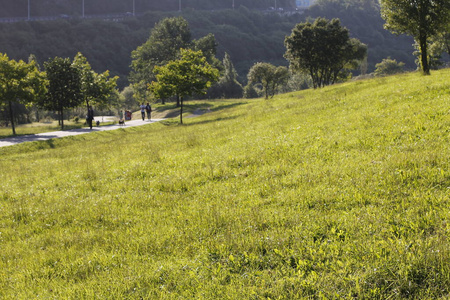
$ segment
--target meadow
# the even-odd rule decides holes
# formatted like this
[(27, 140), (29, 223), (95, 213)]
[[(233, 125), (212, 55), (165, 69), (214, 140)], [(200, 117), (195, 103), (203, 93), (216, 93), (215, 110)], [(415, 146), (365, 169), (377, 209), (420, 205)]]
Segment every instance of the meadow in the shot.
[(0, 299), (449, 299), (450, 293), (450, 69), (427, 76), (414, 73), (335, 85), (326, 88), (280, 95), (268, 100), (226, 100), (186, 103), (211, 108), (211, 112), (195, 118), (186, 118), (183, 126), (175, 119), (149, 125), (0, 148)]

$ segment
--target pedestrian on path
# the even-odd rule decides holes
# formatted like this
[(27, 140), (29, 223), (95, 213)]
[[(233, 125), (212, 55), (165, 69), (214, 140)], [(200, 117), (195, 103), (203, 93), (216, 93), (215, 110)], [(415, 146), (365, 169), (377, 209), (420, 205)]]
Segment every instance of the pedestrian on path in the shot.
[(149, 103), (147, 103), (146, 107), (147, 119), (150, 120), (151, 120), (151, 115), (152, 109)]
[(88, 112), (86, 118), (86, 120), (90, 128), (91, 130), (93, 125), (92, 125), (94, 118), (94, 112), (91, 106), (88, 107)]
[(145, 120), (146, 106), (146, 104), (145, 106), (143, 102), (140, 106), (142, 119), (143, 121)]
[(124, 113), (123, 110), (120, 110), (119, 113), (119, 125), (125, 125)]

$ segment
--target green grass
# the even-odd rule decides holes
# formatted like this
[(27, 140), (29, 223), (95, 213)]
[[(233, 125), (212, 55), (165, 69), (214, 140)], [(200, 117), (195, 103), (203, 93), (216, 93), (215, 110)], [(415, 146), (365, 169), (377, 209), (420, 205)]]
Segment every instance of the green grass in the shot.
[(450, 69), (427, 75), (409, 74), (343, 84), (320, 89), (281, 95), (269, 100), (210, 102), (212, 112), (196, 118), (187, 118), (182, 126), (175, 120), (143, 126), (0, 148), (0, 297), (4, 299), (345, 299), (448, 299), (450, 295), (450, 202)]
[[(28, 124), (16, 125), (15, 129), (17, 136), (26, 135), (57, 131), (61, 131), (61, 127), (62, 126), (58, 125), (58, 121), (54, 121), (50, 122), (36, 122)], [(84, 120), (76, 123), (72, 121), (64, 120), (64, 130), (68, 130), (84, 128), (89, 127), (85, 124)], [(0, 139), (6, 138), (15, 136), (12, 133), (12, 129), (9, 125), (9, 127), (0, 127)], [(114, 122), (101, 122), (99, 126), (106, 126), (114, 124)]]

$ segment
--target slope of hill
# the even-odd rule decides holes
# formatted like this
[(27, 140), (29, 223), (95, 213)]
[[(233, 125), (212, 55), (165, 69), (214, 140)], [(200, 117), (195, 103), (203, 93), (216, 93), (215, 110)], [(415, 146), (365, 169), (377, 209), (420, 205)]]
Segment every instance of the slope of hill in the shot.
[[(235, 10), (212, 11), (184, 10), (181, 15), (189, 22), (194, 38), (202, 37), (209, 33), (213, 33), (218, 43), (218, 58), (222, 59), (225, 52), (229, 53), (238, 72), (240, 81), (245, 83), (248, 71), (254, 63), (263, 61), (279, 65), (288, 65), (283, 56), (285, 52), (284, 41), (285, 37), (290, 34), (294, 25), (310, 17), (325, 16), (329, 18), (339, 17), (349, 29), (352, 37), (356, 37), (369, 46), (368, 72), (373, 72), (376, 63), (389, 56), (405, 63), (409, 69), (415, 69), (412, 42), (412, 38), (395, 36), (383, 29), (383, 22), (376, 7), (362, 8), (358, 6), (341, 5), (336, 10), (329, 4), (314, 7), (304, 14), (282, 15), (275, 13), (265, 14), (258, 11), (252, 11), (242, 7)], [(155, 23), (166, 17), (178, 15), (178, 12), (156, 12), (152, 11), (136, 18), (126, 18), (119, 22), (100, 20), (64, 19), (46, 22), (28, 22), (9, 24), (0, 24), (0, 52), (8, 54), (10, 58), (27, 60), (30, 54), (34, 54), (41, 63), (55, 56), (72, 57), (78, 52), (82, 52), (97, 72), (110, 70), (112, 75), (120, 76), (119, 83), (120, 89), (127, 85), (131, 61), (131, 52), (146, 41)]]
[[(182, 127), (175, 121), (151, 126), (99, 133), (52, 141), (26, 144), (0, 149), (0, 296), (5, 299), (51, 298), (170, 299), (283, 299), (327, 298), (388, 299), (444, 299), (450, 295), (449, 191), (450, 187), (450, 70), (443, 70), (426, 77), (415, 73), (350, 83), (283, 95), (267, 101), (261, 99), (245, 102), (230, 100), (215, 103), (212, 112), (186, 121)], [(205, 106), (199, 102), (187, 105)]]
[[(180, 6), (180, 0), (167, 0), (163, 1), (159, 0), (97, 0), (81, 1), (59, 0), (44, 0), (20, 1), (0, 0), (0, 8), (1, 6), (0, 17), (26, 17), (28, 13), (28, 3), (30, 6), (30, 12), (32, 16), (53, 16), (63, 14), (73, 16), (82, 15), (83, 3), (85, 14), (91, 15), (102, 14), (102, 15), (119, 13), (132, 12), (134, 7), (136, 13), (142, 13), (148, 11), (177, 11)], [(236, 8), (243, 6), (253, 9), (266, 9), (275, 5), (274, 0), (231, 0), (227, 1), (219, 0), (181, 0), (181, 7), (184, 11), (186, 9), (207, 10), (230, 9), (234, 6)], [(294, 0), (277, 0), (277, 7), (294, 8)]]

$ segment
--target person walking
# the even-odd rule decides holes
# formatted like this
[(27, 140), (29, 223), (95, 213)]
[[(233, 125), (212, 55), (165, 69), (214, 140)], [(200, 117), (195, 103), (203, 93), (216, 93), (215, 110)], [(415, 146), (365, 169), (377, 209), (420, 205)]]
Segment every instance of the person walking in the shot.
[(119, 125), (125, 125), (124, 112), (125, 111), (121, 110), (119, 112)]
[(148, 102), (146, 106), (147, 119), (150, 120), (151, 120), (151, 115), (152, 109), (150, 104)]
[(90, 107), (89, 105), (88, 110), (88, 112), (86, 118), (86, 120), (90, 128), (91, 130), (93, 125), (92, 125), (94, 118), (94, 112), (91, 105)]
[(146, 106), (146, 104), (145, 106), (143, 102), (140, 106), (142, 119), (143, 121), (145, 120)]

